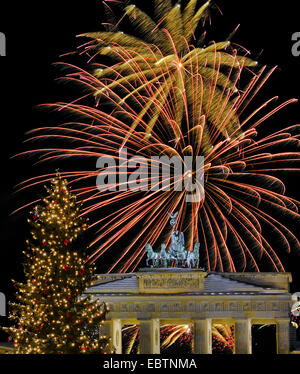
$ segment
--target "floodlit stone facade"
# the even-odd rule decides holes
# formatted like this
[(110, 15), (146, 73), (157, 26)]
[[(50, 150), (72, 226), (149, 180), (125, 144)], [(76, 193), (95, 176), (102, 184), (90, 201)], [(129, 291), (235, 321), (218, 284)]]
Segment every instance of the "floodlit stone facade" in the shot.
[(277, 354), (287, 354), (290, 350), (290, 313), (292, 301), (292, 296), (289, 292), (289, 284), (291, 280), (291, 273), (227, 273), (207, 272), (196, 269), (171, 269), (147, 268), (135, 273), (125, 274), (104, 274), (99, 276), (99, 280), (85, 293), (108, 303), (109, 309), (108, 318), (103, 328), (103, 332), (109, 335), (116, 353), (122, 353), (122, 325), (127, 324), (138, 324), (140, 328), (140, 353), (160, 354), (160, 324), (165, 323), (179, 324), (186, 323), (193, 324), (194, 339), (193, 346), (193, 352), (197, 354), (212, 354), (212, 323), (229, 323), (235, 326), (235, 354), (252, 354), (252, 348), (251, 325), (256, 324), (276, 324), (276, 338)]

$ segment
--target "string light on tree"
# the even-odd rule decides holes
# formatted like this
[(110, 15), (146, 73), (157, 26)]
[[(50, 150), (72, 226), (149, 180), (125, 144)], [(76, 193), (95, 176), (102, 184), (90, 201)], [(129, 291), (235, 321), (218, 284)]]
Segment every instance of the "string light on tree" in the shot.
[(13, 282), (17, 290), (16, 297), (19, 303), (10, 303), (10, 318), (16, 322), (15, 326), (3, 329), (13, 337), (16, 353), (23, 354), (45, 353), (50, 354), (75, 353), (108, 353), (109, 338), (102, 336), (97, 339), (91, 339), (91, 330), (99, 327), (109, 309), (104, 302), (101, 306), (98, 300), (92, 302), (90, 298), (80, 298), (85, 289), (91, 286), (95, 279), (94, 272), (95, 268), (86, 263), (87, 255), (85, 249), (76, 249), (80, 244), (79, 237), (87, 228), (87, 223), (80, 215), (80, 205), (76, 203), (76, 196), (71, 193), (65, 180), (57, 173), (56, 177), (52, 180), (50, 188), (46, 187), (48, 196), (42, 200), (42, 204), (35, 206), (28, 221), (32, 228), (31, 233), (32, 239), (27, 241), (26, 261), (24, 265), (25, 279), (25, 284)]

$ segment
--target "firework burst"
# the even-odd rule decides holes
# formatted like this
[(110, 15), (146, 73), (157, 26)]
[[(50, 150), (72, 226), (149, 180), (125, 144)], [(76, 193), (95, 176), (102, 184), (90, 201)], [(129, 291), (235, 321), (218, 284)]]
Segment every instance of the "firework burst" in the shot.
[[(164, 237), (168, 241), (170, 237), (168, 230), (168, 211), (179, 211), (180, 229), (185, 232), (188, 248), (191, 249), (194, 240), (201, 241), (201, 265), (210, 270), (231, 271), (251, 269), (259, 271), (259, 262), (268, 260), (275, 271), (283, 271), (283, 266), (277, 254), (265, 236), (265, 228), (272, 231), (281, 246), (288, 252), (299, 249), (299, 243), (296, 237), (283, 223), (286, 218), (299, 219), (298, 210), (299, 202), (285, 196), (285, 186), (272, 172), (298, 170), (299, 154), (299, 126), (292, 126), (257, 140), (257, 127), (265, 119), (288, 103), (284, 103), (261, 118), (253, 120), (254, 116), (265, 104), (241, 123), (242, 134), (225, 138), (220, 132), (211, 138), (215, 140), (204, 158), (204, 171), (205, 187), (203, 199), (197, 203), (186, 204), (186, 191), (144, 191), (129, 188), (120, 192), (120, 183), (118, 178), (111, 191), (101, 192), (97, 189), (95, 179), (100, 170), (66, 172), (61, 174), (74, 182), (85, 181), (86, 187), (77, 190), (78, 196), (85, 202), (84, 216), (96, 211), (99, 218), (94, 221), (92, 226), (100, 227), (98, 236), (90, 245), (94, 249), (90, 259), (94, 261), (106, 252), (139, 223), (139, 231), (109, 270), (129, 271), (135, 269), (144, 256), (144, 247), (146, 243), (154, 244)], [(124, 138), (131, 129), (126, 121), (118, 120), (115, 115), (108, 114), (96, 108), (77, 104), (57, 103), (50, 106), (73, 112), (75, 116), (85, 118), (83, 122), (69, 122), (59, 127), (46, 127), (33, 130), (31, 140), (62, 140), (70, 143), (68, 148), (41, 148), (30, 150), (24, 154), (39, 153), (43, 161), (74, 157), (92, 158), (96, 161), (99, 157), (109, 155), (117, 160), (120, 156)], [(167, 106), (163, 110), (151, 137), (145, 139), (142, 129), (147, 127), (147, 121), (140, 121), (141, 130), (137, 129), (127, 138), (127, 151), (129, 156), (142, 156), (150, 162), (152, 155), (179, 156), (184, 163), (184, 155), (196, 156), (203, 155), (204, 129), (207, 125), (205, 115), (200, 116), (199, 123), (179, 139), (175, 139), (177, 124), (172, 111)], [(47, 175), (26, 181), (25, 186), (42, 183), (53, 176)], [(237, 105), (244, 101), (249, 92), (248, 87), (238, 101)], [(147, 183), (158, 176), (150, 173), (147, 179)], [(129, 113), (120, 108), (119, 113), (120, 118)], [(101, 211), (109, 208), (111, 212), (104, 217)], [(131, 109), (130, 116), (134, 119), (138, 114)], [(166, 134), (165, 123), (172, 123)], [(121, 177), (121, 170), (111, 170)], [(203, 194), (201, 186), (197, 184), (199, 194)], [(260, 73), (255, 80), (256, 85), (261, 77)], [(251, 83), (251, 89), (255, 91), (255, 84)], [(294, 152), (285, 150), (295, 148)], [(233, 111), (238, 112), (234, 106)], [(269, 213), (275, 211), (276, 215)]]
[[(187, 353), (192, 353), (193, 349), (193, 341), (194, 337), (193, 330), (193, 326), (189, 324), (167, 324), (169, 323), (161, 325), (160, 330), (160, 348), (162, 354), (179, 351), (182, 353), (184, 349)], [(234, 329), (234, 325), (232, 325), (221, 323), (213, 323), (212, 328), (212, 353), (233, 353), (235, 345)], [(127, 354), (132, 353), (139, 353), (139, 348), (140, 330), (139, 325), (133, 324), (128, 325), (124, 325), (122, 329), (122, 341), (123, 353)]]
[(160, 330), (161, 340), (161, 352), (167, 351), (171, 347), (175, 345), (180, 349), (187, 348), (190, 353), (192, 352), (193, 338), (193, 330), (191, 325), (187, 324), (166, 324), (161, 326)]
[[(109, 255), (111, 264), (105, 270), (123, 272), (134, 271), (143, 259), (145, 244), (158, 245), (163, 242), (169, 245), (171, 233), (168, 212), (178, 211), (178, 229), (184, 233), (187, 249), (192, 250), (194, 241), (200, 242), (200, 266), (214, 271), (258, 271), (262, 269), (285, 271), (279, 254), (299, 251), (299, 241), (289, 227), (289, 221), (294, 225), (299, 223), (299, 202), (286, 196), (284, 183), (279, 179), (278, 174), (299, 170), (299, 126), (295, 125), (267, 135), (260, 135), (260, 128), (273, 114), (295, 100), (289, 100), (268, 111), (266, 107), (272, 104), (278, 97), (272, 98), (247, 115), (246, 108), (265, 83), (272, 71), (262, 67), (258, 73), (253, 74), (247, 86), (239, 89), (240, 77), (246, 65), (251, 65), (250, 60), (218, 51), (217, 43), (201, 51), (184, 46), (180, 53), (182, 67), (165, 61), (168, 52), (166, 43), (179, 37), (173, 33), (171, 38), (159, 40), (164, 34), (159, 32), (156, 41), (163, 53), (154, 57), (153, 64), (164, 58), (164, 63), (158, 64), (157, 71), (146, 74), (138, 60), (142, 59), (146, 65), (150, 59), (137, 50), (134, 59), (122, 55), (119, 64), (104, 68), (105, 74), (96, 75), (85, 70), (69, 64), (63, 64), (64, 68), (72, 70), (64, 76), (67, 81), (80, 83), (87, 94), (72, 103), (57, 103), (47, 107), (63, 111), (76, 118), (58, 126), (48, 126), (31, 131), (28, 141), (40, 142), (36, 148), (22, 153), (22, 155), (38, 154), (41, 161), (78, 160), (92, 160), (95, 166), (60, 173), (72, 182), (79, 200), (85, 204), (82, 214), (93, 218), (90, 228), (98, 231), (90, 245), (91, 253), (89, 260), (93, 262), (105, 255)], [(188, 173), (196, 188), (195, 194), (203, 196), (198, 202), (186, 203), (187, 189), (170, 191), (130, 188), (130, 180), (126, 182), (128, 188), (124, 189), (123, 172), (121, 167), (107, 169), (118, 177), (107, 192), (99, 191), (96, 185), (96, 178), (101, 170), (96, 168), (96, 161), (101, 157), (111, 156), (120, 166), (124, 161), (121, 151), (126, 148), (129, 157), (142, 156), (145, 163), (149, 165), (153, 156), (176, 156), (184, 162), (185, 155), (193, 158), (193, 167)], [(27, 180), (21, 185), (21, 189), (37, 186), (53, 178), (53, 174), (47, 174)], [(195, 161), (198, 156), (203, 156), (204, 187), (194, 179), (197, 171)], [(124, 36), (124, 45), (120, 45), (122, 38), (118, 37), (118, 46), (111, 49), (129, 53), (125, 42), (130, 39)], [(143, 182), (150, 187), (158, 176), (148, 173)], [(95, 98), (95, 104), (78, 104), (79, 99)], [(106, 75), (114, 69), (117, 75), (109, 80)], [(131, 101), (129, 105), (125, 99), (128, 94)], [(135, 77), (130, 77), (132, 68), (135, 72)], [(171, 178), (171, 185), (175, 187), (175, 180)], [(235, 80), (230, 79), (235, 69)], [(220, 72), (227, 65), (227, 72)], [(112, 261), (109, 253), (115, 253)], [(177, 50), (181, 43), (175, 42)], [(183, 172), (181, 179), (187, 177)], [(148, 44), (145, 48), (150, 53)], [(126, 60), (129, 67), (125, 69)]]
[(124, 354), (135, 354), (140, 353), (139, 351), (139, 347), (140, 331), (139, 326), (134, 324), (127, 324), (129, 325), (124, 325), (122, 328), (122, 349)]
[(234, 325), (224, 324), (218, 323), (214, 323), (212, 326), (212, 352), (215, 353), (233, 353), (234, 351), (235, 344), (234, 331)]
[[(165, 324), (160, 327), (160, 339), (161, 353), (165, 353), (171, 346), (174, 350), (174, 346), (179, 347), (182, 349), (186, 347), (191, 354), (192, 349), (193, 339), (193, 335), (192, 326), (188, 324)], [(139, 348), (140, 330), (139, 325), (132, 324), (130, 325), (124, 325), (122, 329), (122, 341), (123, 351), (125, 354), (134, 353), (139, 353)]]
[[(205, 20), (210, 6), (210, 1), (197, 8), (197, 0), (190, 0), (184, 8), (179, 1), (173, 6), (171, 1), (154, 0), (154, 13), (153, 18), (134, 5), (123, 5), (123, 18), (127, 19), (130, 25), (128, 33), (117, 30), (121, 23), (107, 27), (111, 31), (86, 33), (82, 35), (93, 40), (83, 45), (83, 52), (89, 55), (89, 62), (93, 62), (94, 71), (93, 75), (100, 79), (95, 89), (95, 94), (98, 100), (106, 101), (108, 91), (111, 98), (115, 96), (115, 105), (126, 107), (127, 102), (131, 106), (137, 102), (141, 104), (138, 110), (138, 115), (131, 124), (131, 130), (124, 139), (124, 144), (129, 135), (138, 125), (141, 119), (148, 115), (147, 127), (145, 131), (145, 137), (149, 136), (167, 102), (171, 103), (174, 119), (178, 127), (175, 132), (175, 138), (180, 137), (181, 133), (180, 129), (183, 125), (188, 131), (197, 124), (200, 116), (205, 113), (207, 121), (213, 123), (216, 128), (225, 135), (236, 133), (240, 125), (238, 117), (232, 110), (238, 98), (237, 82), (242, 67), (250, 67), (257, 66), (256, 62), (245, 56), (239, 55), (237, 49), (231, 48), (229, 40), (217, 43), (213, 42), (205, 45), (205, 30), (200, 31), (200, 37), (196, 40), (195, 34), (200, 22)], [(140, 93), (150, 92), (152, 84), (158, 86), (151, 93), (152, 100), (142, 103), (137, 99)], [(95, 62), (99, 56), (105, 56), (111, 58), (112, 62), (111, 66)], [(204, 135), (208, 147), (211, 146), (208, 127), (204, 127)], [(192, 111), (193, 116), (186, 115)], [(244, 50), (244, 54), (249, 53)]]

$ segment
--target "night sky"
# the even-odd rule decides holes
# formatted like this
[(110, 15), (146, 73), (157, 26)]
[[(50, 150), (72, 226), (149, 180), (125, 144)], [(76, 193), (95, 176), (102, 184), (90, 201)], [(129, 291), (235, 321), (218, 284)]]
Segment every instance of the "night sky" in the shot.
[[(104, 18), (100, 0), (89, 0), (82, 2), (53, 0), (49, 2), (40, 2), (34, 1), (18, 3), (11, 2), (6, 11), (0, 13), (0, 31), (5, 33), (7, 40), (7, 56), (0, 58), (1, 110), (1, 162), (2, 170), (0, 202), (1, 206), (0, 245), (0, 289), (9, 299), (13, 291), (10, 279), (22, 280), (22, 254), (29, 231), (26, 221), (28, 211), (13, 215), (9, 214), (24, 201), (28, 201), (24, 195), (13, 194), (14, 186), (25, 178), (37, 175), (39, 168), (32, 166), (35, 160), (31, 159), (21, 160), (9, 159), (15, 154), (22, 151), (26, 131), (44, 124), (48, 113), (35, 108), (39, 104), (65, 100), (76, 97), (77, 92), (72, 92), (75, 88), (58, 83), (55, 79), (63, 74), (53, 63), (64, 60), (59, 55), (75, 50), (80, 43), (76, 35), (87, 31), (99, 31)], [(250, 2), (231, 0), (216, 0), (224, 16), (216, 12), (212, 19), (212, 33), (218, 42), (225, 39), (239, 23), (240, 27), (232, 42), (242, 45), (251, 51), (254, 58), (259, 58), (260, 63), (279, 67), (259, 95), (258, 99), (262, 102), (278, 94), (280, 102), (293, 97), (299, 97), (300, 74), (300, 58), (292, 55), (292, 34), (300, 30), (298, 12), (294, 7), (284, 7), (269, 0), (254, 0)], [(267, 125), (276, 129), (299, 123), (300, 119), (300, 103), (291, 105), (272, 118)], [(292, 272), (294, 280), (291, 291), (300, 291), (300, 278), (298, 274), (300, 267), (300, 256), (292, 255), (286, 261), (287, 265), (286, 270)], [(298, 175), (284, 177), (287, 188), (287, 195), (300, 199)], [(76, 63), (70, 57), (67, 61)], [(97, 267), (101, 272), (101, 264)]]

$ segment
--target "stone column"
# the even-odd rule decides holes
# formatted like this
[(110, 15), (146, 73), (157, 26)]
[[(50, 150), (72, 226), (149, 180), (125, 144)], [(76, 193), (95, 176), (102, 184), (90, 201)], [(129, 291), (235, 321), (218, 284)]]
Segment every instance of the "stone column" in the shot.
[(207, 319), (195, 320), (194, 323), (194, 353), (197, 354), (211, 354), (212, 352), (212, 337), (211, 324), (211, 320), (212, 319), (208, 318)]
[(160, 328), (159, 319), (153, 319), (149, 320), (141, 320), (139, 321), (140, 325), (140, 353), (143, 354), (159, 354), (160, 352)]
[(277, 353), (280, 354), (288, 354), (290, 350), (290, 333), (289, 335), (290, 327), (290, 320), (288, 319), (278, 319), (277, 322), (278, 322), (277, 327)]
[(238, 354), (251, 354), (252, 352), (252, 347), (251, 326), (251, 320), (249, 319), (243, 319), (239, 320), (235, 320), (235, 353)]
[(121, 320), (119, 319), (113, 319), (109, 321), (105, 321), (101, 327), (100, 328), (100, 335), (105, 335), (109, 337), (110, 337), (110, 349), (116, 353), (117, 354), (122, 354), (122, 330), (121, 332), (122, 327)]

